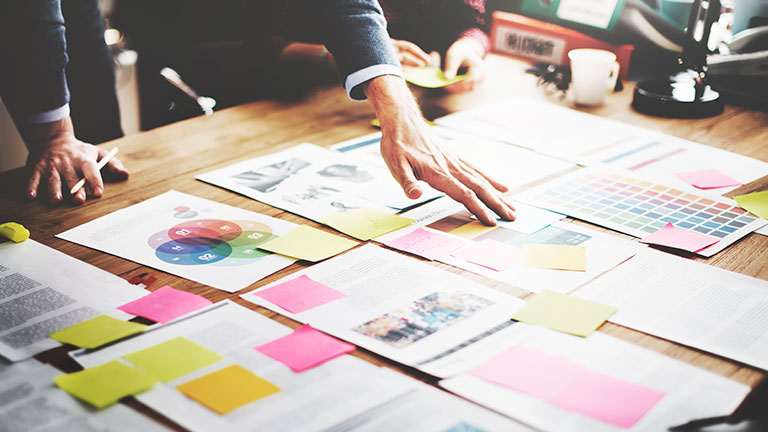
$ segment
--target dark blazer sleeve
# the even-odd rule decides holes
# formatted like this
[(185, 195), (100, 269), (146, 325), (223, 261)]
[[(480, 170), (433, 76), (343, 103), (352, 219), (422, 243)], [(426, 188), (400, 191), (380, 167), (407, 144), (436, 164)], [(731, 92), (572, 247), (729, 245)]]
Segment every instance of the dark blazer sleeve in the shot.
[(36, 115), (61, 108), (68, 104), (69, 98), (65, 70), (68, 60), (66, 49), (65, 29), (60, 0), (2, 0), (0, 4), (0, 95), (16, 123), (29, 121)]

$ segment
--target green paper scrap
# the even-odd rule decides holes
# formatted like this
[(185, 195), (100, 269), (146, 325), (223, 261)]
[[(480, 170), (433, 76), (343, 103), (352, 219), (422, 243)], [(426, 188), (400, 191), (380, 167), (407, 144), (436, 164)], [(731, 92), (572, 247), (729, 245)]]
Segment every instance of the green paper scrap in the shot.
[(69, 374), (56, 376), (54, 380), (58, 387), (70, 394), (100, 409), (113, 404), (123, 397), (139, 394), (151, 388), (157, 382), (154, 378), (142, 370), (128, 366), (117, 360), (113, 360), (102, 365)]
[(733, 198), (742, 208), (759, 217), (764, 219), (768, 219), (768, 190), (763, 191), (747, 194), (734, 196)]
[(417, 86), (427, 88), (440, 88), (460, 82), (468, 78), (468, 74), (462, 75), (458, 75), (451, 79), (447, 78), (441, 69), (433, 66), (426, 66), (422, 67), (404, 67), (403, 70), (406, 81)]
[(177, 337), (143, 350), (124, 355), (123, 358), (160, 380), (164, 382), (168, 382), (222, 360), (220, 355), (200, 345), (182, 337)]
[(114, 341), (124, 338), (131, 335), (143, 332), (147, 325), (120, 320), (106, 315), (101, 315), (48, 335), (53, 339), (63, 343), (71, 344), (82, 348), (93, 349)]
[(518, 321), (539, 325), (563, 332), (579, 336), (586, 337), (595, 330), (617, 310), (615, 307), (577, 298), (549, 290), (544, 290), (532, 298), (526, 305), (516, 312), (512, 318)]

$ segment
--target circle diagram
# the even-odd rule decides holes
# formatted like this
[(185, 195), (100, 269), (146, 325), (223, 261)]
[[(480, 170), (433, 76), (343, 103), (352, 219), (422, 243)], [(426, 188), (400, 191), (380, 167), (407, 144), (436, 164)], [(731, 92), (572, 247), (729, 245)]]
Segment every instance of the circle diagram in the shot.
[(229, 221), (217, 219), (201, 219), (180, 223), (165, 231), (158, 232), (149, 238), (148, 243), (155, 251), (156, 256), (161, 260), (170, 264), (185, 265), (201, 265), (219, 263), (223, 265), (243, 265), (271, 253), (256, 249), (259, 245), (276, 237), (269, 226), (263, 223), (252, 221)]

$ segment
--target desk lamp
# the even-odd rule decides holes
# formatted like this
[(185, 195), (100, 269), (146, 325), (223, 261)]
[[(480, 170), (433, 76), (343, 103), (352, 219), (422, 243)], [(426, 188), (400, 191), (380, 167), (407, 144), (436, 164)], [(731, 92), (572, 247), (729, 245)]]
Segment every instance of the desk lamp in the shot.
[(707, 45), (712, 25), (719, 17), (721, 5), (719, 0), (696, 0), (692, 5), (682, 55), (678, 59), (679, 70), (673, 74), (654, 78), (639, 82), (635, 88), (632, 106), (638, 111), (656, 116), (690, 118), (714, 116), (723, 112), (723, 104), (719, 93), (710, 87), (707, 81), (706, 68)]

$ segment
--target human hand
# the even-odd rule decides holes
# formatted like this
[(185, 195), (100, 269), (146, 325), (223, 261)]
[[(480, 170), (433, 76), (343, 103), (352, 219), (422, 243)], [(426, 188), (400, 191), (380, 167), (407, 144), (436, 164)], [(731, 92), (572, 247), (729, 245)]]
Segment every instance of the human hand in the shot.
[(410, 199), (417, 199), (423, 192), (423, 181), (462, 204), (482, 222), (487, 225), (495, 225), (496, 218), (491, 211), (506, 220), (515, 220), (515, 208), (500, 195), (509, 189), (505, 186), (442, 147), (437, 137), (425, 123), (416, 103), (401, 78), (390, 76), (381, 76), (370, 81), (366, 88), (366, 94), (373, 105), (382, 127), (381, 153), (390, 171)]
[(436, 53), (428, 54), (422, 50), (419, 46), (409, 41), (392, 39), (391, 41), (402, 66), (422, 67), (427, 65), (436, 63), (438, 66), (440, 63), (439, 54)]
[(455, 93), (470, 91), (484, 82), (486, 73), (483, 57), (484, 53), (484, 49), (480, 43), (474, 39), (470, 38), (461, 38), (453, 43), (446, 52), (444, 75), (449, 79), (454, 78), (461, 67), (466, 66), (468, 78), (464, 80), (445, 87), (447, 91)]
[[(74, 135), (70, 118), (55, 122), (28, 126), (22, 132), (30, 152), (27, 163), (32, 172), (27, 188), (27, 196), (33, 199), (37, 197), (40, 186), (45, 182), (47, 186), (49, 201), (54, 202), (61, 202), (75, 183), (83, 176), (86, 180), (86, 185), (70, 198), (77, 204), (84, 203), (87, 196), (100, 197), (103, 193), (104, 185), (101, 174), (97, 167), (97, 161), (109, 153), (105, 149), (77, 140)], [(105, 166), (106, 174), (124, 180), (129, 174), (119, 159), (114, 158)]]

